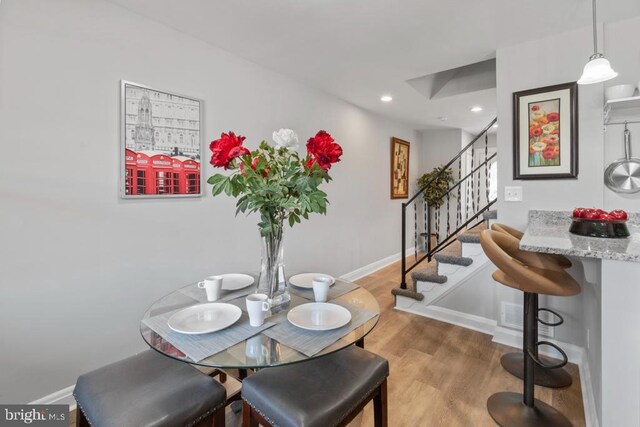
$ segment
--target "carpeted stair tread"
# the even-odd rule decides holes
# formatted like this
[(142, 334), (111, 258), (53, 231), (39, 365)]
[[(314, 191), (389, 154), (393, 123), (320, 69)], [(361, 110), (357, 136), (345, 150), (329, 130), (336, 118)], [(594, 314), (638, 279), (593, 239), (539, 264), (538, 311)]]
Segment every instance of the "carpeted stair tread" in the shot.
[(491, 210), (487, 211), (482, 214), (484, 220), (497, 219), (497, 210)]
[(446, 276), (439, 275), (437, 272), (437, 262), (433, 262), (428, 264), (424, 267), (416, 270), (411, 273), (411, 276), (414, 283), (414, 289), (418, 289), (415, 286), (418, 281), (433, 282), (441, 284), (445, 283), (447, 280)]
[(390, 291), (393, 295), (398, 296), (398, 295), (408, 297), (414, 299), (418, 301), (422, 301), (424, 299), (424, 295), (408, 289), (402, 289), (398, 287), (399, 288), (394, 288)]
[(442, 254), (436, 254), (434, 257), (438, 262), (463, 266), (468, 266), (473, 263), (473, 259), (466, 257), (450, 255)]
[(478, 233), (467, 232), (467, 233), (461, 235), (457, 237), (457, 240), (463, 243), (474, 243), (479, 244), (480, 242), (480, 234)]

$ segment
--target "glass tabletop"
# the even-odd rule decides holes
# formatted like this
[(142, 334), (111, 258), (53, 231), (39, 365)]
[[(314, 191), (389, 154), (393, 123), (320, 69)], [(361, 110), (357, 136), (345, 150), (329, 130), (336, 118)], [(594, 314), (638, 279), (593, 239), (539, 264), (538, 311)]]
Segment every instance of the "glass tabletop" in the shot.
[[(277, 341), (259, 332), (247, 339), (202, 360), (194, 361), (149, 327), (144, 321), (152, 317), (198, 304), (206, 302), (200, 295), (205, 291), (197, 288), (197, 284), (191, 284), (169, 294), (154, 303), (145, 313), (140, 324), (140, 331), (143, 338), (150, 347), (165, 355), (191, 364), (216, 368), (261, 368), (284, 365), (308, 360), (329, 354), (362, 340), (377, 324), (380, 312), (378, 302), (370, 292), (360, 287), (328, 302), (345, 303), (372, 312), (375, 316), (327, 347), (312, 356), (308, 356)], [(236, 303), (246, 313), (244, 298), (247, 294), (255, 292), (255, 284), (242, 290), (230, 291), (222, 295), (221, 302)], [(283, 312), (287, 312), (297, 306), (314, 301), (302, 297), (292, 292), (290, 306)], [(345, 282), (337, 278), (336, 283)]]

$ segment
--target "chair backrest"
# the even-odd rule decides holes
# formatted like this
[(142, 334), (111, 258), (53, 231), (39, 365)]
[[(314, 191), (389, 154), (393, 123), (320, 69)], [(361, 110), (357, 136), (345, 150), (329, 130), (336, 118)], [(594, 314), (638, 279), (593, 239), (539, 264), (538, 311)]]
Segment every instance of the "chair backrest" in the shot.
[[(570, 260), (562, 255), (552, 254), (533, 253), (524, 251), (524, 255), (525, 259), (521, 259), (525, 264), (537, 267), (549, 269), (555, 269), (559, 268), (566, 269), (570, 268), (572, 264)], [(525, 234), (520, 231), (507, 225), (495, 223), (491, 227), (492, 230), (504, 233), (511, 236), (520, 241)]]
[(524, 235), (524, 233), (516, 229), (506, 225), (497, 223), (493, 223), (491, 227), (492, 230), (501, 232), (506, 233), (514, 237), (519, 240), (521, 240)]
[[(526, 292), (560, 296), (570, 296), (580, 293), (580, 286), (566, 271), (535, 253), (519, 250), (519, 240), (508, 234), (492, 230), (483, 230), (480, 235), (481, 246), (490, 260), (503, 272), (518, 283), (520, 289)], [(552, 268), (544, 268), (548, 265)]]

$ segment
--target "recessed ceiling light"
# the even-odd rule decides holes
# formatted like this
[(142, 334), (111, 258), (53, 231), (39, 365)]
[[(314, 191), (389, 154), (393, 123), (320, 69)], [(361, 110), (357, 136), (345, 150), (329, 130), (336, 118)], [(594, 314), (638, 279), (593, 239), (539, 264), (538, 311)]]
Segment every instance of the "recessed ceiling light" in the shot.
[(498, 128), (498, 123), (496, 123), (491, 127), (495, 128)]
[(479, 106), (474, 106), (470, 108), (470, 111), (473, 112), (479, 112), (483, 110), (483, 108)]
[(379, 99), (383, 102), (391, 102), (393, 98), (389, 95), (384, 95)]
[(447, 121), (448, 119), (448, 117), (444, 116), (441, 116), (437, 117), (438, 120), (443, 121)]

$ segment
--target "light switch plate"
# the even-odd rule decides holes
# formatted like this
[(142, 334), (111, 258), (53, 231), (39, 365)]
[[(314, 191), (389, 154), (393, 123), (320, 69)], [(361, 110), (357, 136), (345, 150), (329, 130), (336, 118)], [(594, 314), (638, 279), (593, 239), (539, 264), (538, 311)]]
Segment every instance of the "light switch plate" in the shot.
[(518, 186), (505, 186), (504, 191), (504, 198), (505, 202), (520, 202), (523, 200), (522, 193), (522, 187)]

